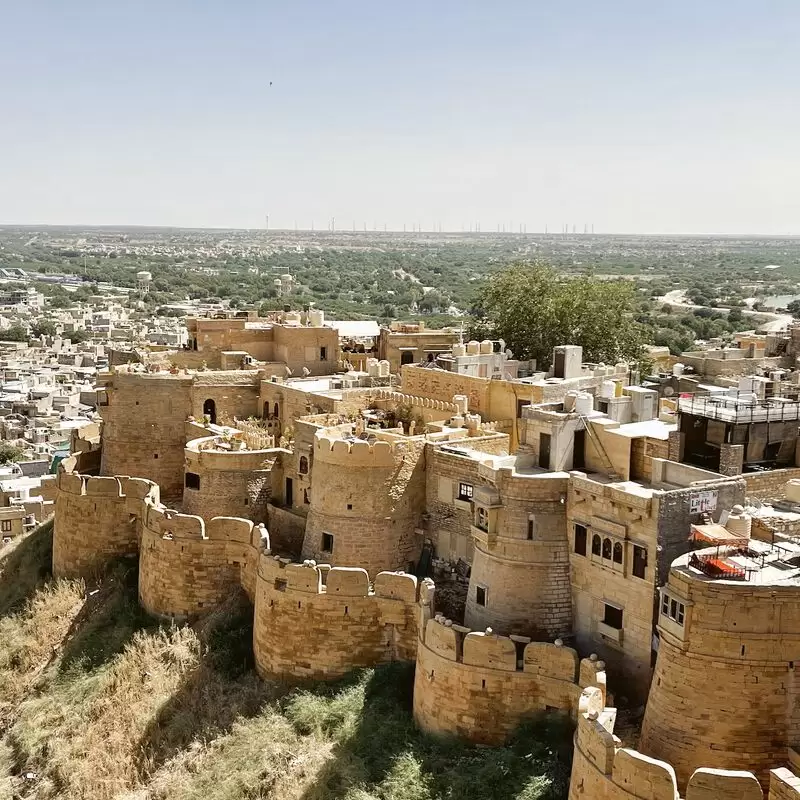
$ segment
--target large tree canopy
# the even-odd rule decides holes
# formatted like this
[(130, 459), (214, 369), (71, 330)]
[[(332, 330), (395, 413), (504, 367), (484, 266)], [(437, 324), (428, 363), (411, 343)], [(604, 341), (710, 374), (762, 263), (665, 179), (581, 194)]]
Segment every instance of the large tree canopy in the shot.
[(548, 266), (535, 263), (515, 265), (493, 275), (482, 289), (475, 311), (483, 318), (491, 334), (504, 340), (517, 358), (536, 359), (539, 368), (549, 368), (554, 347), (563, 344), (582, 345), (585, 361), (611, 363), (640, 360), (646, 337), (645, 331), (632, 317), (636, 289), (632, 282), (620, 280), (600, 280), (590, 276), (566, 278)]

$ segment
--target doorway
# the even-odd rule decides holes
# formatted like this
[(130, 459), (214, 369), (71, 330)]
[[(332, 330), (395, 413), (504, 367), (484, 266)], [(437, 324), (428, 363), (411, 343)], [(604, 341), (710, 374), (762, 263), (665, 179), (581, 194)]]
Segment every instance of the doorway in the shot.
[(285, 478), (285, 506), (289, 508), (293, 508), (293, 482), (292, 478)]
[(551, 434), (541, 433), (540, 435), (539, 450), (539, 457), (538, 461), (539, 467), (546, 470), (550, 470), (551, 444)]
[(574, 438), (573, 461), (573, 469), (585, 469), (585, 430), (579, 430), (575, 432)]
[(209, 417), (211, 424), (216, 424), (217, 420), (216, 405), (213, 399), (209, 398), (204, 402), (203, 407), (203, 415)]

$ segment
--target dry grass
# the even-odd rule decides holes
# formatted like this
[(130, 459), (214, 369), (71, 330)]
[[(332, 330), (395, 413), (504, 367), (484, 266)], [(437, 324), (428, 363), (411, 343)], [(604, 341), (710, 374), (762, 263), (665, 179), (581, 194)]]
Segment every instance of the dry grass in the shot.
[(195, 628), (160, 626), (142, 614), (136, 601), (136, 566), (117, 565), (102, 581), (99, 592), (86, 598), (81, 582), (46, 582), (46, 535), (37, 541), (20, 543), (12, 552), (0, 552), (0, 800), (415, 800), (456, 800), (468, 797), (549, 800), (563, 799), (568, 763), (569, 731), (560, 726), (539, 727), (524, 733), (512, 746), (491, 750), (431, 739), (415, 730), (409, 711), (411, 669), (397, 665), (356, 674), (334, 686), (320, 686), (300, 691), (258, 680), (252, 668), (251, 635), (252, 610), (237, 596)]

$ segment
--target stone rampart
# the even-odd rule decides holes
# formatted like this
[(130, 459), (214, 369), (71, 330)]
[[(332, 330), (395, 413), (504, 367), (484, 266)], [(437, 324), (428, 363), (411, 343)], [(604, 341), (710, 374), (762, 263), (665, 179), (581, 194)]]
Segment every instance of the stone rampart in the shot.
[(137, 552), (141, 516), (146, 502), (159, 503), (159, 487), (150, 481), (138, 478), (120, 477), (89, 477), (62, 470), (56, 478), (57, 484), (53, 545), (53, 574), (57, 577), (88, 576), (101, 569), (112, 559), (125, 556), (135, 556)]
[(155, 616), (184, 620), (202, 616), (223, 600), (228, 593), (238, 585), (243, 585), (250, 595), (254, 594), (256, 561), (262, 548), (269, 550), (269, 542), (263, 534), (263, 529), (255, 528), (250, 520), (231, 517), (214, 517), (206, 523), (201, 517), (179, 513), (159, 506), (148, 505), (143, 524), (139, 568), (139, 599), (144, 609)]
[(403, 441), (396, 443), (378, 440), (371, 443), (360, 439), (347, 439), (319, 435), (315, 437), (314, 451), (314, 459), (323, 463), (341, 466), (345, 468), (360, 467), (393, 467), (397, 461), (401, 460), (406, 450), (406, 445)]
[(422, 729), (433, 733), (454, 735), (483, 744), (501, 744), (526, 717), (538, 712), (557, 710), (577, 716), (582, 688), (593, 687), (598, 694), (598, 708), (605, 705), (606, 685), (604, 665), (594, 657), (580, 661), (576, 652), (560, 643), (532, 642), (524, 637), (506, 637), (472, 631), (439, 616), (429, 620), (419, 635), (414, 693), (414, 719)]
[(597, 709), (597, 696), (585, 690), (580, 699), (577, 730), (575, 736), (569, 800), (689, 800), (800, 800), (800, 780), (786, 768), (773, 769), (770, 774), (768, 795), (764, 793), (756, 777), (750, 772), (702, 767), (696, 769), (688, 779), (685, 794), (680, 794), (675, 770), (669, 763), (649, 757), (635, 750), (623, 747), (614, 733), (616, 710), (612, 708)]
[(313, 482), (308, 519), (302, 549), (303, 558), (345, 566), (363, 567), (372, 577), (385, 570), (406, 569), (419, 558), (423, 538), (416, 534), (425, 499), (424, 441), (411, 440), (392, 443), (332, 438), (320, 432), (315, 438), (313, 453)]
[(331, 567), (310, 562), (300, 564), (263, 553), (259, 561), (255, 605), (254, 640), (256, 667), (263, 677), (297, 679), (326, 679), (341, 676), (351, 669), (397, 660), (412, 661), (415, 657), (418, 634), (418, 619), (430, 605), (431, 590), (427, 582), (419, 587), (414, 576), (402, 573), (379, 572), (372, 585), (365, 569)]
[(473, 524), (474, 554), (465, 614), (465, 625), (480, 630), (490, 627), (498, 633), (524, 635), (539, 639), (551, 639), (570, 634), (572, 626), (569, 550), (566, 528), (565, 500), (568, 490), (567, 473), (532, 475), (517, 474), (510, 468), (486, 471), (487, 478), (493, 482), (493, 489), (475, 489), (472, 509), (482, 527)]
[(257, 522), (265, 521), (272, 488), (271, 471), (280, 449), (257, 450), (237, 449), (238, 442), (233, 442), (230, 449), (224, 449), (222, 437), (214, 436), (191, 440), (184, 450), (185, 468), (183, 502), (182, 508), (185, 512), (209, 519), (215, 516), (230, 516), (245, 517)]

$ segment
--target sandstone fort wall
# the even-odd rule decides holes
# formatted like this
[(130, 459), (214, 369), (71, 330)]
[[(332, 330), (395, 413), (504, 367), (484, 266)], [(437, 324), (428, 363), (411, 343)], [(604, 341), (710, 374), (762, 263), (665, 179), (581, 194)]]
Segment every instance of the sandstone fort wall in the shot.
[(376, 577), (371, 588), (367, 571), (355, 568), (331, 568), (326, 565), (298, 564), (265, 554), (260, 557), (255, 603), (254, 642), (256, 665), (261, 676), (274, 678), (317, 679), (338, 677), (355, 667), (369, 666), (395, 660), (411, 661), (415, 659), (420, 605), (428, 602), (425, 592), (420, 593), (416, 578), (408, 574), (381, 572)]
[(498, 633), (523, 635), (538, 638), (556, 638), (570, 634), (572, 624), (572, 613), (568, 541), (566, 531), (566, 501), (569, 477), (564, 472), (541, 475), (517, 475), (509, 468), (493, 471), (494, 490), (475, 492), (473, 500), (474, 515), (483, 514), (486, 531), (474, 525), (472, 530), (475, 547), (464, 624), (475, 629), (493, 628)]
[(185, 475), (182, 508), (186, 513), (201, 516), (206, 520), (216, 516), (237, 516), (251, 519), (256, 522), (266, 522), (267, 505), (272, 493), (272, 478), (271, 471), (280, 450), (231, 450), (213, 449), (220, 437), (207, 437), (189, 442), (185, 449)]
[(53, 574), (57, 577), (87, 576), (101, 569), (112, 559), (125, 556), (135, 556), (137, 552), (141, 518), (145, 502), (159, 503), (159, 486), (145, 479), (121, 477), (89, 477), (63, 471), (58, 474), (53, 547)]
[(614, 733), (615, 709), (598, 710), (590, 689), (582, 694), (575, 737), (569, 800), (695, 800), (798, 800), (800, 796), (800, 780), (785, 768), (773, 769), (763, 783), (769, 794), (764, 792), (757, 778), (750, 772), (699, 767), (687, 778), (685, 793), (679, 793), (676, 772), (669, 763), (649, 757), (638, 751), (622, 747)]
[(701, 579), (673, 567), (666, 591), (686, 606), (684, 625), (679, 627), (662, 615), (659, 619), (660, 643), (658, 657), (644, 720), (640, 745), (644, 752), (671, 762), (682, 786), (697, 767), (710, 764), (727, 769), (750, 769), (766, 784), (769, 768), (784, 761), (789, 747), (795, 745), (800, 735), (800, 617), (796, 586)]
[(260, 535), (254, 542), (254, 528), (249, 520), (225, 517), (212, 518), (207, 525), (201, 517), (179, 513), (162, 507), (148, 506), (143, 526), (139, 567), (139, 596), (142, 607), (155, 616), (178, 619), (195, 619), (217, 606), (237, 585), (252, 584), (252, 578), (245, 578), (249, 566), (252, 571), (261, 543)]
[(184, 422), (192, 412), (192, 380), (190, 376), (158, 375), (114, 373), (101, 379), (101, 387), (98, 391), (98, 410), (104, 422), (101, 474), (105, 476), (130, 475), (145, 478), (158, 484), (163, 497), (180, 498), (183, 485)]
[(303, 558), (365, 568), (371, 576), (385, 570), (404, 569), (417, 560), (423, 542), (415, 532), (424, 506), (425, 492), (424, 443), (412, 441), (397, 443), (336, 439), (316, 435), (313, 454), (314, 485), (302, 551)]
[(433, 733), (453, 735), (484, 744), (502, 744), (526, 716), (542, 711), (560, 710), (577, 716), (582, 687), (595, 686), (600, 694), (599, 706), (605, 704), (605, 674), (602, 661), (585, 659), (580, 663), (576, 651), (561, 645), (530, 641), (522, 637), (509, 638), (492, 634), (475, 632), (438, 617), (427, 621), (418, 645), (414, 692), (414, 718), (419, 727)]

